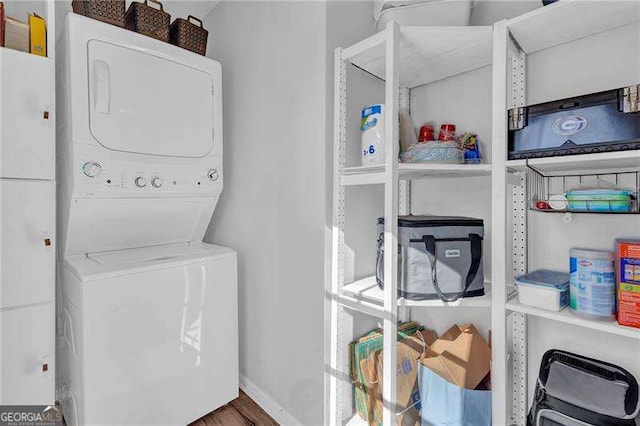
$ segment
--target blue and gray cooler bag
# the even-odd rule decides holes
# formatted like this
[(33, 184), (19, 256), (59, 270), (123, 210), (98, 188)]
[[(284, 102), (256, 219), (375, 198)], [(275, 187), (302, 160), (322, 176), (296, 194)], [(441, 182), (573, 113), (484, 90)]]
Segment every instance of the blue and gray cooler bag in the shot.
[[(455, 301), (462, 297), (484, 296), (484, 284), (482, 258), (482, 242), (484, 235), (483, 219), (464, 217), (419, 215), (398, 217), (398, 296), (413, 300), (441, 299), (446, 302)], [(378, 250), (376, 270), (376, 278), (379, 286), (383, 288), (383, 252), (384, 218), (379, 218), (378, 223)]]
[(618, 366), (601, 361), (554, 349), (547, 351), (543, 357), (536, 386), (533, 404), (528, 417), (528, 426), (633, 426), (640, 425), (639, 411), (638, 384), (633, 375)]

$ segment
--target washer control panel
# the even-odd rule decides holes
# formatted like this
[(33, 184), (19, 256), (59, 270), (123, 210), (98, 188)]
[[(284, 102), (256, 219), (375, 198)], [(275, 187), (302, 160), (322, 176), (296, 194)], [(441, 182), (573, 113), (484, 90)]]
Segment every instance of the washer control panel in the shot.
[(187, 193), (218, 192), (222, 189), (222, 157), (207, 157), (196, 159), (178, 159), (173, 162), (168, 159), (161, 159), (157, 162), (149, 163), (122, 161), (89, 157), (90, 158), (80, 158), (75, 162), (74, 179), (76, 187), (75, 191), (78, 195), (89, 196), (134, 196), (144, 194), (151, 196)]

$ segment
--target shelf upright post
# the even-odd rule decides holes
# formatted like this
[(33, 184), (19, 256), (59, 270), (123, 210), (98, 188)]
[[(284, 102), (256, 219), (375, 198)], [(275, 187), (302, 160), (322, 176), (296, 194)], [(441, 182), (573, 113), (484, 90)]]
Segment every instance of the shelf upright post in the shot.
[(344, 387), (350, 385), (349, 380), (342, 380), (344, 376), (348, 377), (348, 372), (342, 371), (347, 365), (346, 358), (347, 342), (344, 341), (344, 309), (339, 305), (337, 297), (341, 292), (344, 282), (344, 267), (345, 189), (342, 183), (342, 177), (344, 173), (346, 153), (346, 62), (341, 48), (336, 48), (335, 53), (334, 74), (334, 148), (333, 193), (332, 244), (331, 285), (330, 302), (330, 318), (329, 333), (330, 349), (328, 365), (325, 369), (325, 375), (327, 375), (329, 400), (328, 424), (332, 426), (341, 426), (343, 422), (343, 403), (348, 394)]
[[(403, 179), (399, 181), (398, 189), (399, 193), (399, 215), (407, 215), (411, 214), (411, 180), (407, 179)], [(402, 87), (399, 91), (399, 108), (408, 110), (410, 113), (410, 89), (407, 87)], [(410, 307), (402, 306), (398, 308), (398, 319), (403, 322), (410, 321), (411, 316)]]
[[(528, 398), (527, 381), (527, 317), (524, 313), (514, 312), (510, 316), (510, 329), (511, 344), (510, 348), (511, 356), (510, 370), (512, 422), (519, 425), (526, 423)], [(518, 184), (509, 186), (512, 192), (511, 202), (512, 222), (511, 236), (512, 244), (512, 273), (506, 277), (510, 280), (527, 272), (527, 216), (528, 208), (526, 200), (526, 174), (523, 173), (515, 182)], [(510, 62), (511, 76), (510, 99), (508, 108), (517, 108), (526, 106), (526, 53), (516, 45)]]
[(383, 342), (383, 388), (382, 392), (383, 406), (383, 426), (393, 426), (396, 422), (396, 373), (397, 311), (397, 253), (398, 249), (397, 232), (398, 204), (398, 160), (397, 156), (399, 131), (398, 106), (399, 102), (399, 64), (400, 28), (398, 24), (392, 21), (386, 26), (386, 51), (385, 100), (385, 168), (384, 191), (384, 297)]
[(506, 146), (507, 132), (507, 122), (506, 118), (507, 104), (507, 68), (508, 28), (505, 20), (494, 24), (492, 83), (493, 90), (492, 105), (492, 161), (493, 165), (491, 179), (493, 196), (491, 213), (492, 233), (492, 257), (491, 261), (493, 282), (491, 317), (492, 335), (496, 337), (492, 341), (492, 423), (496, 425), (507, 425), (506, 394), (507, 363), (506, 330), (507, 236), (507, 192)]
[(47, 39), (47, 56), (53, 59), (55, 58), (56, 30), (55, 26), (56, 24), (55, 6), (56, 0), (44, 0), (45, 4), (44, 8), (46, 12), (46, 23), (48, 36)]

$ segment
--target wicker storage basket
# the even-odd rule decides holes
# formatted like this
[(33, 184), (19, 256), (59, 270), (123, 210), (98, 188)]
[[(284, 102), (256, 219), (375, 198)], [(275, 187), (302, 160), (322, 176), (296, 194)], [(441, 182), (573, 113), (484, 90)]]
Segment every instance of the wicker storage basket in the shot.
[[(164, 11), (162, 4), (156, 0), (145, 0), (144, 3), (136, 2), (132, 2), (127, 11), (125, 18), (125, 24), (126, 28), (145, 35), (167, 42), (169, 42), (170, 15)], [(159, 8), (155, 8), (148, 5), (148, 1), (156, 4)]]
[[(203, 24), (201, 20), (190, 15), (189, 15), (187, 19), (178, 18), (171, 24), (170, 31), (170, 42), (175, 45), (204, 56), (206, 53), (208, 35), (208, 31), (203, 28)], [(191, 20), (195, 21), (200, 25), (195, 25)]]
[(125, 25), (125, 0), (73, 0), (72, 5), (73, 11), (78, 14), (82, 15), (117, 26), (124, 27)]

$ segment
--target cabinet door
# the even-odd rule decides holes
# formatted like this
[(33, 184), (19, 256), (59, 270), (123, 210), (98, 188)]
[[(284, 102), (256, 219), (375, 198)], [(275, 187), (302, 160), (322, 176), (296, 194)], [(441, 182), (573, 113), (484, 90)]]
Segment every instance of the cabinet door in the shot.
[(55, 136), (55, 119), (53, 109), (55, 105), (54, 88), (55, 82), (53, 61), (49, 58), (45, 58), (8, 49), (0, 49), (0, 177), (13, 178), (53, 179), (55, 172), (54, 168)]
[(55, 281), (55, 232), (54, 209), (55, 183), (50, 181), (1, 180), (0, 188), (0, 307), (4, 308), (44, 302), (53, 300)]
[(13, 309), (0, 313), (0, 405), (52, 405), (55, 400), (54, 374), (55, 352), (55, 333), (54, 302), (42, 305), (20, 309)]

